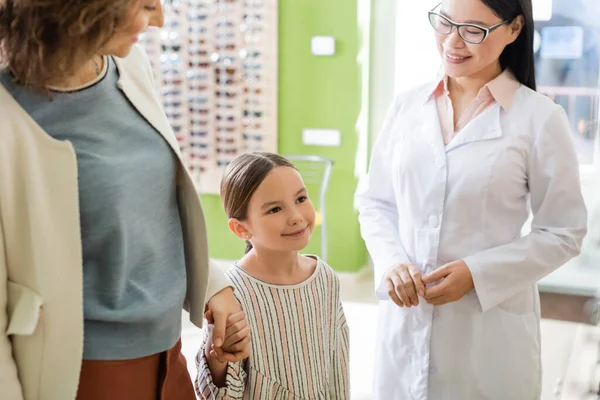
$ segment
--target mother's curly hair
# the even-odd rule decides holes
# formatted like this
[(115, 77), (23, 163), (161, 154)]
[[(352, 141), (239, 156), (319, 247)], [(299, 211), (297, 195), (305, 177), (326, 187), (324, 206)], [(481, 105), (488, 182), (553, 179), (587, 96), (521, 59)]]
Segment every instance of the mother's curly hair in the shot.
[(118, 29), (120, 21), (130, 8), (138, 0), (0, 0), (0, 68), (8, 68), (19, 83), (37, 89), (44, 90), (50, 82), (67, 78), (71, 76), (97, 53)]

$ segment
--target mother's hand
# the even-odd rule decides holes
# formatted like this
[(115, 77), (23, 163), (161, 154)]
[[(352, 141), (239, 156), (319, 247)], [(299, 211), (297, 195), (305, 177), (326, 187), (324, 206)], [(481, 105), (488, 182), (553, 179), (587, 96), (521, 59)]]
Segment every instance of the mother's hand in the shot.
[(425, 287), (419, 270), (412, 264), (399, 264), (389, 269), (384, 276), (382, 285), (386, 290), (391, 300), (400, 307), (419, 306), (419, 296), (425, 296)]
[(210, 317), (209, 323), (214, 323), (212, 338), (212, 342), (218, 357), (231, 362), (236, 362), (246, 358), (243, 351), (235, 354), (224, 352), (221, 348), (225, 342), (226, 336), (226, 332), (228, 325), (228, 318), (242, 310), (240, 305), (234, 295), (232, 287), (227, 287), (216, 294), (209, 300), (206, 307)]

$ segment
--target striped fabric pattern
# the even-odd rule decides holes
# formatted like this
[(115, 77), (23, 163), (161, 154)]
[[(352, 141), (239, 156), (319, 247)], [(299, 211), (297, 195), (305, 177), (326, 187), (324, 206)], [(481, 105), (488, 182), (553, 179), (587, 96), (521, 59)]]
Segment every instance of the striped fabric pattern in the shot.
[(199, 351), (197, 359), (198, 371), (196, 390), (201, 399), (258, 399), (263, 400), (298, 399), (349, 399), (349, 333), (340, 298), (339, 282), (333, 270), (319, 259), (316, 270), (309, 279), (299, 284), (282, 286), (267, 283), (252, 277), (235, 264), (227, 273), (235, 288), (235, 293), (245, 312), (251, 329), (251, 353), (249, 358), (241, 363), (229, 364), (225, 387), (217, 388), (213, 383), (203, 349)]

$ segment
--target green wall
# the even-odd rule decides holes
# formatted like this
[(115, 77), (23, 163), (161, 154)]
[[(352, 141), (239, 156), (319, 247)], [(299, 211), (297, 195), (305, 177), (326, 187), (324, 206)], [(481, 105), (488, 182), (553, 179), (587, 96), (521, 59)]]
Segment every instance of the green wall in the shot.
[[(353, 195), (357, 182), (354, 171), (357, 146), (355, 127), (361, 105), (360, 80), (361, 71), (356, 61), (359, 47), (359, 34), (356, 3), (346, 0), (279, 0), (279, 153), (284, 154), (315, 154), (330, 157), (335, 162), (327, 200), (327, 211), (329, 250), (329, 264), (338, 271), (355, 271), (366, 265), (367, 253), (360, 235), (357, 216), (353, 208)], [(207, 217), (211, 257), (223, 259), (238, 259), (243, 253), (244, 243), (228, 231), (227, 221), (218, 196), (206, 195), (201, 197)], [(342, 146), (331, 148), (302, 145), (302, 128), (339, 129), (342, 133)], [(336, 55), (331, 57), (314, 57), (310, 51), (310, 38), (316, 34), (336, 37)], [(319, 252), (319, 230), (317, 229), (306, 252)], [(316, 194), (313, 190), (312, 197), (316, 202)]]

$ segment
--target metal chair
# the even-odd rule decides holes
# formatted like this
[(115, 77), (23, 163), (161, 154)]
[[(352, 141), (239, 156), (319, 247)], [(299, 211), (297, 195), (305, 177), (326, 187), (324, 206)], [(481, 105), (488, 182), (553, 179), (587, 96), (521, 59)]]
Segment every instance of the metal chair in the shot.
[(320, 243), (321, 251), (320, 258), (327, 263), (328, 252), (327, 229), (326, 206), (326, 196), (330, 180), (333, 163), (331, 159), (325, 157), (314, 155), (283, 155), (295, 165), (307, 185), (317, 185), (318, 189), (318, 193), (317, 204), (314, 205), (317, 212), (317, 225), (320, 225), (321, 234)]

